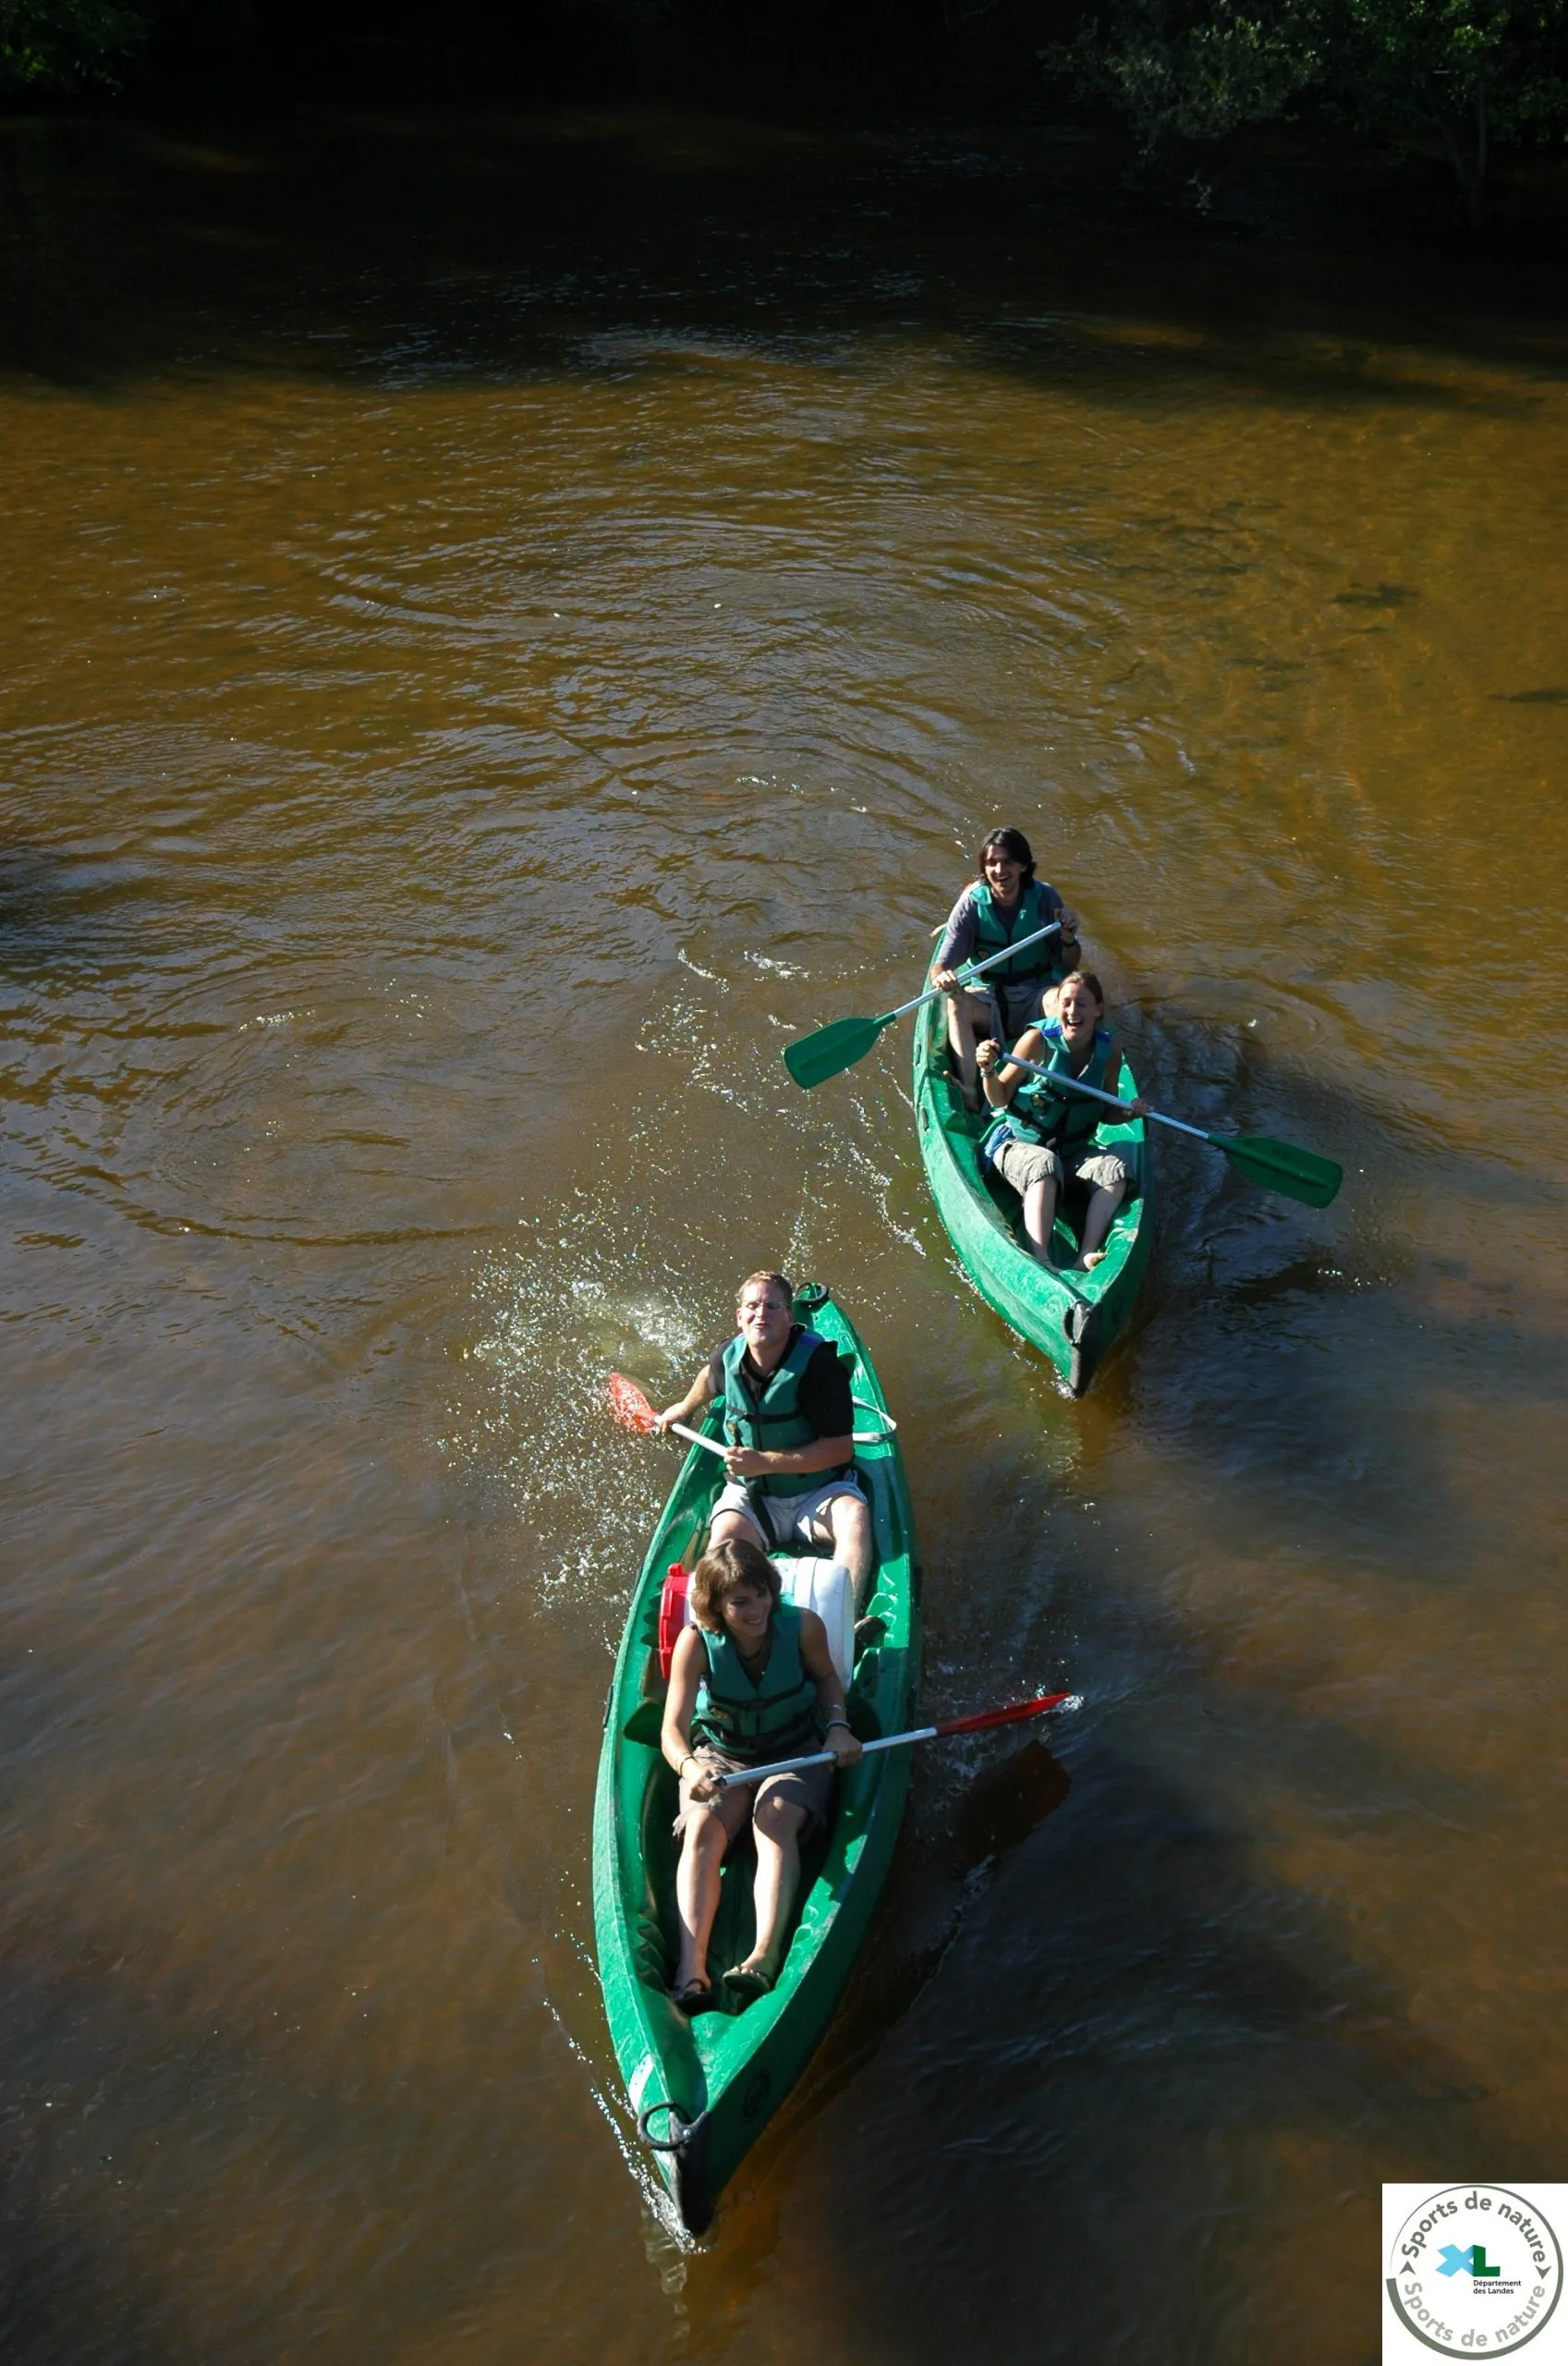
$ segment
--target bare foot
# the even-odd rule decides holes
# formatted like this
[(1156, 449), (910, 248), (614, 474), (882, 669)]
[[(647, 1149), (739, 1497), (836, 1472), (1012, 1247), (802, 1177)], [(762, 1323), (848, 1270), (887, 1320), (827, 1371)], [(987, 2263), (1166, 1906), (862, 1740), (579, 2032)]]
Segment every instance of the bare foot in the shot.
[(1103, 1249), (1088, 1252), (1074, 1262), (1072, 1270), (1088, 1273), (1091, 1271), (1103, 1262), (1107, 1253)]

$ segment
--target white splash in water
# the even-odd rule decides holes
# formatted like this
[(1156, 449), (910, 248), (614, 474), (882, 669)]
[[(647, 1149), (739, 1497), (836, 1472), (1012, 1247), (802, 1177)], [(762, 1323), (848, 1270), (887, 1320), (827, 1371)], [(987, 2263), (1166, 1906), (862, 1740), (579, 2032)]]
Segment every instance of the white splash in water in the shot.
[(710, 1339), (674, 1282), (650, 1282), (650, 1274), (669, 1271), (667, 1250), (618, 1236), (602, 1205), (586, 1202), (481, 1263), (475, 1284), (480, 1332), (457, 1355), (477, 1382), (444, 1426), (446, 1452), (455, 1465), (500, 1485), (529, 1534), (525, 1560), (539, 1598), (554, 1607), (590, 1610), (604, 1623), (606, 1647), (614, 1650), (621, 1612), (662, 1500), (679, 1469), (680, 1450), (665, 1440), (632, 1440), (612, 1421), (604, 1389), (609, 1372), (624, 1369), (661, 1404), (684, 1388)]

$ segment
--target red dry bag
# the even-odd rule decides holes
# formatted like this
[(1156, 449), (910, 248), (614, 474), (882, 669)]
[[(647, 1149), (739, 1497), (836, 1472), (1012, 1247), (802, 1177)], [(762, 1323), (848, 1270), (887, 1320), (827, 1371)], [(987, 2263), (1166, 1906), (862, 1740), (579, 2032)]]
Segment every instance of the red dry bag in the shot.
[(669, 1566), (661, 1594), (658, 1628), (658, 1648), (661, 1675), (668, 1681), (674, 1649), (679, 1635), (688, 1621), (687, 1597), (690, 1575), (679, 1561)]

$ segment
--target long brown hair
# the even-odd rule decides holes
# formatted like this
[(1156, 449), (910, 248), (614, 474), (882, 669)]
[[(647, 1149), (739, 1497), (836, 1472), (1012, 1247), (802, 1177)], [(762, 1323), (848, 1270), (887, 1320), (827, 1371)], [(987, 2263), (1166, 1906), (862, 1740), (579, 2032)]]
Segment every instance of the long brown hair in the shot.
[(757, 1544), (739, 1537), (720, 1542), (702, 1555), (692, 1572), (688, 1599), (696, 1624), (711, 1633), (723, 1632), (723, 1605), (725, 1600), (744, 1588), (754, 1587), (767, 1592), (775, 1609), (782, 1594), (779, 1568)]
[(1035, 879), (1036, 864), (1028, 841), (1018, 829), (1004, 826), (993, 829), (982, 843), (977, 860), (978, 867), (983, 880), (986, 858), (993, 848), (1022, 864), (1021, 888), (1031, 884)]

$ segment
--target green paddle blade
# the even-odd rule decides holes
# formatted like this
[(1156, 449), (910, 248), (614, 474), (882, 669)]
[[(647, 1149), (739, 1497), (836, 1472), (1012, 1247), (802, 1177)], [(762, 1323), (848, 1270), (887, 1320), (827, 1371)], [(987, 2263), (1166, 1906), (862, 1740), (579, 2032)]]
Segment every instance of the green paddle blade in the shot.
[(1325, 1207), (1333, 1201), (1343, 1184), (1343, 1166), (1303, 1149), (1266, 1137), (1225, 1137), (1210, 1133), (1204, 1138), (1243, 1173), (1263, 1186), (1311, 1206)]
[(857, 1063), (872, 1049), (889, 1020), (889, 1015), (874, 1018), (846, 1018), (793, 1041), (783, 1048), (783, 1057), (793, 1079), (802, 1089), (808, 1091)]

